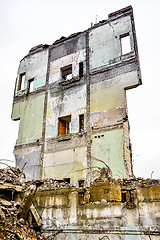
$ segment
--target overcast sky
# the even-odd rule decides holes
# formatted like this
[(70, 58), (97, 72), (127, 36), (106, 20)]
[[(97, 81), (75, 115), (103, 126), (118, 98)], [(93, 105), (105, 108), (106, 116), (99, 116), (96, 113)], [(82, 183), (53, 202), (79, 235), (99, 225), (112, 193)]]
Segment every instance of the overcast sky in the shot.
[(133, 160), (134, 174), (138, 177), (149, 178), (153, 170), (153, 178), (160, 178), (160, 105), (160, 78), (159, 74), (160, 66), (160, 19), (159, 15), (160, 9), (160, 0), (65, 0), (0, 0), (0, 30), (1, 34), (0, 43), (0, 84), (0, 108), (1, 112), (0, 125), (0, 158), (14, 160), (13, 150), (18, 134), (18, 123), (11, 120), (11, 112), (14, 89), (17, 71), (20, 61), (28, 52), (33, 47), (39, 44), (51, 44), (62, 36), (68, 36), (75, 32), (83, 31), (90, 27), (91, 23), (95, 23), (96, 19), (99, 21), (108, 18), (108, 14), (127, 6), (132, 5), (134, 13), (139, 53), (143, 85), (137, 88), (127, 91), (128, 108), (130, 125), (132, 148), (133, 146)]

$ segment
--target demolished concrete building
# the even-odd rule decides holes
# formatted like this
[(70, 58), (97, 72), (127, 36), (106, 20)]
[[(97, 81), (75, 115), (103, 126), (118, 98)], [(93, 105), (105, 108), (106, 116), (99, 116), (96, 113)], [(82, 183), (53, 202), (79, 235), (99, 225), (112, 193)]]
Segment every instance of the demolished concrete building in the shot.
[(31, 181), (26, 183), (21, 181), (21, 177), (22, 173), (17, 169), (5, 169), (0, 171), (0, 239), (10, 239), (53, 240), (84, 240), (88, 239), (93, 240), (101, 239), (118, 240), (160, 240), (160, 226), (159, 222), (160, 216), (160, 180), (136, 178), (120, 179), (116, 180), (110, 177), (104, 181), (100, 178), (91, 184), (91, 188), (74, 187), (70, 184), (63, 181), (51, 179)]
[[(88, 187), (90, 183), (99, 173), (95, 170), (97, 166), (102, 168), (106, 163), (111, 170), (114, 178), (122, 177), (123, 178), (133, 175), (132, 169), (131, 148), (129, 133), (129, 127), (127, 109), (126, 90), (136, 87), (141, 84), (141, 78), (134, 21), (132, 8), (131, 6), (110, 14), (107, 19), (100, 22), (92, 26), (86, 31), (73, 34), (66, 38), (64, 37), (56, 41), (51, 45), (39, 45), (31, 49), (27, 55), (21, 60), (18, 71), (14, 94), (12, 116), (12, 120), (20, 120), (18, 138), (14, 149), (14, 153), (16, 160), (16, 165), (21, 168), (26, 164), (24, 171), (28, 180), (46, 178), (65, 178), (76, 186), (84, 185)], [(97, 161), (98, 158), (104, 162)]]
[[(129, 126), (127, 110), (126, 90), (139, 86), (141, 82), (141, 77), (132, 6), (130, 6), (109, 14), (108, 19), (95, 24), (85, 31), (73, 34), (66, 38), (62, 37), (51, 45), (39, 45), (31, 49), (27, 55), (21, 61), (18, 70), (13, 102), (12, 119), (20, 121), (18, 138), (14, 150), (17, 165), (25, 174), (29, 182), (25, 183), (24, 179), (7, 183), (8, 179), (2, 171), (0, 186), (0, 196), (4, 198), (0, 200), (0, 221), (3, 223), (0, 232), (3, 231), (2, 240), (6, 232), (11, 234), (12, 239), (26, 239), (21, 236), (29, 236), (34, 235), (34, 239), (47, 239), (84, 240), (88, 239), (97, 240), (113, 239), (132, 240), (160, 240), (160, 180), (135, 178), (132, 169), (132, 152), (129, 134)], [(15, 210), (17, 219), (14, 228), (4, 223), (5, 215), (13, 211), (12, 205), (16, 207), (18, 202), (20, 207)], [(35, 227), (42, 232), (37, 234), (29, 227)], [(24, 224), (28, 222), (29, 226), (26, 234)], [(11, 204), (7, 203), (12, 199)]]

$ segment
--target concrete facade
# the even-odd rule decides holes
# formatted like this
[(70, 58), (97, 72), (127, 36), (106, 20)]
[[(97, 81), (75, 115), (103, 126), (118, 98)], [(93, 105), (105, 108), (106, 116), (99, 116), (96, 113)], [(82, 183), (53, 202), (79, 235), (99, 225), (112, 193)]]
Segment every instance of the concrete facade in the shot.
[[(105, 162), (111, 170), (113, 178), (132, 176), (131, 147), (129, 136), (129, 127), (127, 109), (126, 90), (137, 86), (141, 84), (141, 78), (136, 38), (132, 7), (130, 6), (108, 15), (108, 19), (102, 21), (83, 32), (73, 34), (66, 38), (62, 37), (51, 45), (39, 45), (31, 49), (28, 55), (21, 60), (18, 70), (17, 78), (14, 95), (12, 114), (12, 119), (20, 121), (18, 138), (14, 150), (17, 166), (23, 167), (25, 163), (24, 172), (27, 176), (27, 180), (45, 178), (65, 178), (70, 179), (71, 184), (78, 186), (80, 182), (87, 186), (99, 175), (97, 166), (103, 168)], [(103, 160), (104, 163), (96, 160)], [(128, 41), (128, 45), (123, 43)]]

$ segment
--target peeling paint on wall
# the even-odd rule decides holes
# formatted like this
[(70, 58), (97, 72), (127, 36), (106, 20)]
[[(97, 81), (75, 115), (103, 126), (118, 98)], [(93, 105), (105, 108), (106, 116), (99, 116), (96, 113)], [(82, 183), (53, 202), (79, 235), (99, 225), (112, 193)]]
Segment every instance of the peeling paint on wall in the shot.
[[(131, 147), (129, 136), (129, 130), (127, 110), (126, 90), (137, 86), (141, 84), (141, 79), (137, 47), (132, 7), (127, 8), (109, 15), (109, 19), (101, 21), (85, 31), (73, 34), (66, 38), (62, 37), (51, 45), (39, 45), (31, 49), (27, 55), (20, 63), (14, 97), (12, 115), (12, 120), (20, 120), (19, 133), (15, 148), (14, 153), (18, 160), (17, 164), (24, 163), (23, 156), (27, 159), (27, 149), (30, 147), (37, 147), (41, 146), (40, 163), (40, 178), (45, 177), (62, 178), (66, 177), (70, 178), (71, 183), (77, 186), (80, 179), (85, 180), (85, 184), (89, 186), (90, 182), (98, 173), (94, 174), (91, 167), (102, 166), (101, 162), (96, 162), (90, 157), (92, 156), (102, 160), (111, 168), (114, 177), (122, 176), (120, 177), (132, 176)], [(128, 52), (124, 52), (123, 41), (127, 38), (129, 43)], [(20, 154), (17, 153), (21, 150)]]
[(84, 114), (86, 111), (86, 85), (81, 85), (83, 86), (79, 86), (72, 88), (66, 90), (64, 94), (59, 93), (59, 95), (55, 96), (51, 94), (50, 93), (48, 97), (47, 114), (46, 137), (57, 137), (58, 135), (58, 118), (66, 116), (71, 115), (71, 120), (70, 133), (74, 133), (79, 132), (79, 116), (80, 114)]
[[(85, 50), (81, 50), (76, 52), (58, 59), (50, 63), (50, 75), (49, 82), (50, 84), (57, 81), (61, 81), (61, 68), (68, 65), (72, 64), (72, 73), (73, 77), (78, 77), (79, 75), (79, 62), (83, 62), (85, 59)], [(84, 71), (85, 73), (85, 68)]]
[(35, 80), (34, 86), (34, 90), (36, 90), (41, 87), (45, 85), (46, 81), (47, 64), (48, 58), (48, 50), (37, 53), (33, 54), (35, 55), (30, 55), (22, 60), (18, 69), (18, 74), (16, 86), (16, 93), (14, 94), (18, 94), (18, 84), (19, 74), (25, 73), (25, 77), (24, 88), (21, 90), (27, 90), (28, 84), (28, 80), (33, 79)]

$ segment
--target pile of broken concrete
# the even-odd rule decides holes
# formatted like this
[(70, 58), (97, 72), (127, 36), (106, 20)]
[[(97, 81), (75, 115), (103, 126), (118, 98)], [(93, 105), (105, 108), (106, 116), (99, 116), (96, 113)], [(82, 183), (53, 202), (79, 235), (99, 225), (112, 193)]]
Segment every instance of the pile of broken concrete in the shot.
[[(11, 239), (38, 240), (53, 239), (54, 233), (46, 237), (41, 234), (40, 229), (42, 222), (33, 204), (33, 200), (35, 196), (36, 191), (56, 189), (66, 188), (70, 188), (71, 186), (69, 183), (62, 179), (57, 180), (53, 179), (47, 179), (25, 182), (25, 174), (19, 168), (15, 167), (7, 167), (9, 168), (0, 169), (0, 240), (5, 239)], [(34, 226), (33, 223), (33, 218), (34, 220)]]
[[(8, 167), (4, 169), (0, 169), (0, 240), (9, 239), (24, 239), (31, 240), (29, 239), (36, 240), (45, 239), (45, 237), (41, 235), (41, 233), (35, 230), (29, 226), (29, 224), (25, 218), (27, 211), (27, 207), (25, 210), (26, 204), (27, 203), (28, 205), (28, 200), (30, 195), (33, 195), (35, 188), (33, 185), (29, 187), (28, 186), (26, 187), (24, 175), (22, 171), (20, 170), (21, 169)], [(21, 202), (17, 201), (17, 198), (15, 202), (16, 194), (16, 193), (20, 192), (23, 191), (28, 192), (24, 196)]]

